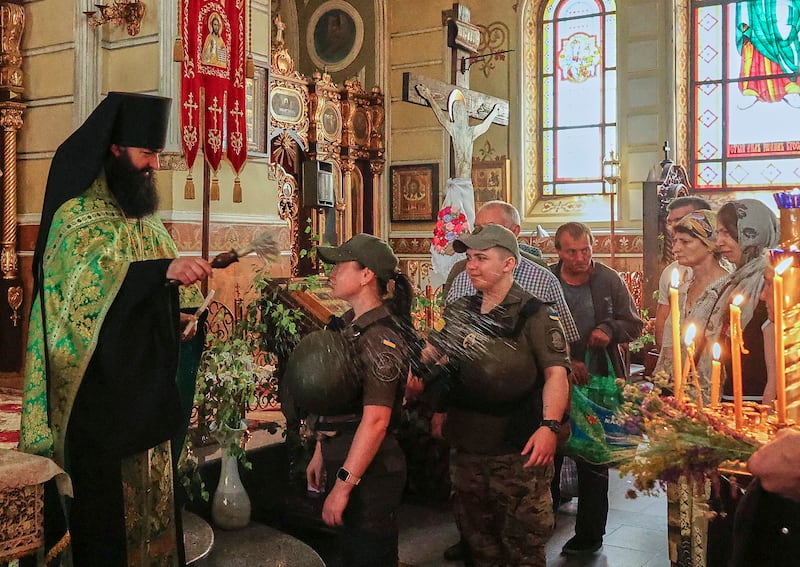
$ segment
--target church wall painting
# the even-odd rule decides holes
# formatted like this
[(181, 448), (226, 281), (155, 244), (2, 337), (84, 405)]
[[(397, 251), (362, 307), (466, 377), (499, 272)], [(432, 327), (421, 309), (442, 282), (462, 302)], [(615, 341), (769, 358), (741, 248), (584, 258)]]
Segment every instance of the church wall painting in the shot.
[(391, 221), (426, 221), (435, 220), (439, 203), (439, 178), (438, 171), (439, 167), (437, 163), (429, 164), (399, 165), (390, 167), (390, 187)]
[(506, 159), (498, 160), (473, 160), (472, 171), (472, 181), (474, 190), (475, 206), (476, 211), (484, 204), (489, 201), (498, 200), (510, 203), (510, 160)]
[(329, 0), (318, 7), (313, 13), (310, 19), (306, 35), (308, 53), (315, 66), (329, 72), (339, 71), (345, 68), (355, 60), (362, 48), (364, 39), (364, 27), (362, 18), (356, 9), (350, 4), (342, 0)]

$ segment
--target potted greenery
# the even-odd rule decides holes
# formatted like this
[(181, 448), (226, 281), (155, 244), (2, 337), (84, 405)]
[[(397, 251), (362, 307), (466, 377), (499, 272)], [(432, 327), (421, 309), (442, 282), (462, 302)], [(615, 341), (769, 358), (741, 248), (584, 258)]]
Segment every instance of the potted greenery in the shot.
[(239, 476), (238, 465), (240, 461), (249, 470), (252, 465), (247, 461), (243, 440), (247, 427), (244, 418), (247, 407), (255, 407), (258, 397), (271, 390), (274, 367), (262, 362), (259, 333), (253, 331), (257, 324), (252, 319), (258, 314), (247, 309), (247, 316), (237, 322), (231, 334), (224, 337), (213, 337), (201, 359), (194, 404), (198, 411), (198, 435), (202, 438), (211, 437), (219, 444), (222, 454), (220, 479), (212, 503), (212, 518), (217, 526), (226, 529), (245, 527), (249, 521), (251, 506)]

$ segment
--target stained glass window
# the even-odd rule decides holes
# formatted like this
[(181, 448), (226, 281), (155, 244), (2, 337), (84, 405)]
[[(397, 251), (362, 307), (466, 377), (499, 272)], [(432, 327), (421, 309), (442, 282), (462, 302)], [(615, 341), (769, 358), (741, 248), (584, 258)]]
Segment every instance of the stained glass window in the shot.
[(691, 155), (694, 186), (700, 190), (737, 190), (794, 187), (800, 178), (800, 9), (800, 0), (741, 1), (721, 0), (696, 0), (692, 2), (693, 64), (690, 83), (692, 107)]
[(602, 177), (602, 162), (617, 145), (616, 44), (616, 10), (614, 1), (590, 0), (550, 0), (544, 4), (542, 15), (542, 58), (542, 195), (547, 196), (603, 193), (605, 189)]

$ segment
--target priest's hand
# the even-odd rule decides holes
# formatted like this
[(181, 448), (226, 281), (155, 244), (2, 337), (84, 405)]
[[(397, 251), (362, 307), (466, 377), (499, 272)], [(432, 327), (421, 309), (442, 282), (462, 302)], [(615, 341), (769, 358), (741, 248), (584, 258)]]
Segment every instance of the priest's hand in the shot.
[(212, 268), (209, 262), (199, 257), (182, 257), (174, 259), (169, 265), (166, 274), (167, 279), (172, 282), (179, 282), (185, 285), (189, 285), (198, 281), (207, 279), (212, 274)]

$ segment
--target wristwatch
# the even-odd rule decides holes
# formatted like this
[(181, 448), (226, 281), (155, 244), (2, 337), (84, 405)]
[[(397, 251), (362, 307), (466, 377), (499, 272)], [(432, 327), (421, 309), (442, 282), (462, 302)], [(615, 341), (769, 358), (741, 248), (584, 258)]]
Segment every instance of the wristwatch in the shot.
[(561, 422), (558, 420), (542, 420), (539, 426), (543, 426), (549, 428), (553, 433), (558, 434), (561, 428)]
[(361, 478), (352, 475), (349, 471), (342, 467), (340, 467), (336, 474), (337, 479), (341, 480), (346, 483), (356, 486), (361, 482)]

